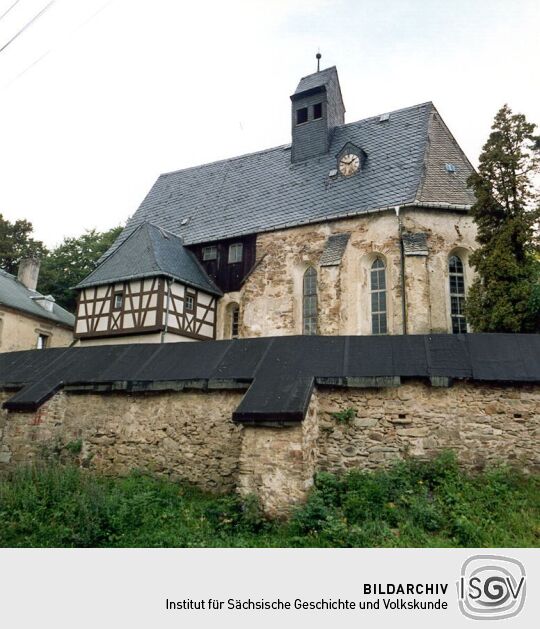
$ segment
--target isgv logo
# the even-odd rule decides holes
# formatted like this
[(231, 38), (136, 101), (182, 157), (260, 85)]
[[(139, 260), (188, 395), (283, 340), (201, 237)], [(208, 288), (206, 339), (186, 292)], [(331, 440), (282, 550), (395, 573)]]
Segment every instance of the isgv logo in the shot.
[(460, 611), (466, 616), (476, 620), (503, 619), (517, 615), (524, 606), (526, 591), (526, 576), (523, 564), (516, 559), (495, 555), (475, 555), (466, 560), (462, 566), (460, 578), (457, 584)]

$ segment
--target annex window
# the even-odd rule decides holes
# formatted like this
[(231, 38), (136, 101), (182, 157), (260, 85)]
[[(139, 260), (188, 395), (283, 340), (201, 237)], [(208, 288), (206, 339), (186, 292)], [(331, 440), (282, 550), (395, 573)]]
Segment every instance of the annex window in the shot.
[(318, 119), (322, 118), (322, 103), (318, 103), (313, 106), (313, 119)]
[(228, 262), (229, 264), (233, 263), (237, 263), (242, 261), (243, 249), (243, 243), (234, 243), (229, 246), (228, 257)]
[(387, 334), (387, 309), (386, 272), (385, 265), (382, 259), (378, 258), (373, 263), (371, 267), (370, 276), (371, 304), (371, 326), (372, 334)]
[(189, 312), (193, 312), (194, 311), (195, 303), (195, 294), (191, 292), (186, 291), (185, 300), (185, 310)]
[(217, 246), (205, 246), (207, 247), (203, 247), (202, 253), (203, 255), (203, 261), (217, 260)]
[(307, 335), (313, 335), (317, 334), (317, 312), (318, 308), (317, 303), (317, 272), (313, 267), (309, 267), (304, 274), (303, 283), (303, 333)]
[(46, 334), (43, 334), (39, 333), (37, 339), (37, 343), (36, 348), (39, 349), (44, 349), (48, 346), (48, 342), (49, 338)]
[(301, 108), (296, 111), (296, 123), (298, 124), (302, 124), (308, 121), (308, 107), (303, 107), (305, 108)]
[(465, 289), (463, 264), (460, 258), (454, 255), (449, 258), (449, 286), (451, 311), (452, 333), (467, 333), (467, 326), (464, 312), (465, 300)]
[(122, 309), (123, 301), (123, 293), (119, 292), (114, 294), (113, 301), (113, 309), (118, 310)]

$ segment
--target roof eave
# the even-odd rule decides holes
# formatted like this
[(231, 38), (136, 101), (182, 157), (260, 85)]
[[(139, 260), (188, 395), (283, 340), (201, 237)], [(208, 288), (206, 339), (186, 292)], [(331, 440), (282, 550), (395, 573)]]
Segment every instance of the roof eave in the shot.
[(295, 101), (318, 93), (327, 92), (326, 85), (320, 85), (301, 92), (295, 93), (290, 96), (291, 101)]
[[(406, 200), (397, 202), (389, 205), (368, 209), (354, 210), (330, 214), (311, 220), (297, 221), (286, 223), (256, 231), (250, 230), (239, 232), (233, 237), (238, 237), (262, 233), (268, 233), (331, 221), (337, 221), (359, 216), (364, 215), (387, 212), (390, 211), (395, 212), (396, 207), (403, 209), (421, 208), (422, 209), (443, 209), (451, 211), (453, 210), (462, 212), (469, 211), (473, 205), (463, 205), (447, 203), (425, 202), (420, 202), (413, 200)], [(186, 246), (190, 246), (216, 242), (223, 240), (229, 240), (231, 236), (222, 236), (214, 238), (198, 239), (191, 241), (186, 241)]]
[(193, 288), (195, 288), (221, 297), (224, 293), (216, 287), (204, 286), (201, 285), (172, 274), (160, 271), (161, 272), (152, 272), (133, 275), (120, 276), (116, 278), (112, 278), (108, 280), (95, 281), (86, 283), (81, 283), (71, 288), (74, 290), (83, 290), (81, 289), (113, 284), (119, 282), (129, 281), (154, 277), (164, 277), (175, 280)]

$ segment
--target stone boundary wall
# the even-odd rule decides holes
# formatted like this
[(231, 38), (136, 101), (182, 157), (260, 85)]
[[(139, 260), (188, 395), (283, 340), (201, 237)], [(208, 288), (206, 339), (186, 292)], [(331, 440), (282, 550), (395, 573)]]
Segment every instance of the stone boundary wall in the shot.
[[(353, 468), (375, 469), (405, 457), (431, 457), (445, 449), (455, 449), (462, 464), (468, 468), (479, 469), (491, 462), (505, 461), (527, 472), (540, 472), (540, 385), (518, 385), (498, 386), (461, 381), (448, 388), (438, 388), (416, 379), (398, 387), (356, 389), (321, 387), (314, 391), (306, 418), (301, 424), (287, 427), (242, 426), (232, 423), (231, 415), (242, 399), (243, 391), (189, 391), (127, 394), (59, 392), (35, 413), (0, 412), (0, 471), (22, 464), (53, 459), (77, 461), (80, 465), (110, 474), (123, 474), (138, 469), (186, 480), (210, 491), (224, 492), (236, 490), (243, 494), (257, 494), (269, 515), (283, 515), (306, 497), (316, 470), (338, 472)], [(2, 402), (13, 394), (4, 392), (0, 396)]]
[[(528, 472), (540, 472), (540, 385), (498, 386), (459, 382), (448, 388), (433, 387), (423, 381), (412, 381), (401, 387), (380, 389), (347, 389), (327, 388), (317, 390), (319, 409), (318, 469), (335, 472), (356, 468), (372, 469), (386, 465), (397, 459), (409, 457), (432, 458), (445, 449), (451, 449), (456, 452), (462, 465), (470, 469), (482, 469), (486, 464), (504, 461)], [(332, 413), (353, 409), (355, 417), (348, 422), (339, 422)]]
[(232, 412), (239, 404), (243, 393), (235, 391), (190, 392), (128, 395), (124, 393), (86, 394), (59, 392), (34, 413), (2, 412), (0, 423), (0, 468), (58, 457), (68, 459), (75, 445), (80, 442), (81, 450), (76, 459), (84, 466), (109, 474), (125, 474), (134, 469), (167, 475), (173, 478), (183, 479), (207, 489), (220, 492), (232, 491), (237, 487), (242, 428), (231, 421)]

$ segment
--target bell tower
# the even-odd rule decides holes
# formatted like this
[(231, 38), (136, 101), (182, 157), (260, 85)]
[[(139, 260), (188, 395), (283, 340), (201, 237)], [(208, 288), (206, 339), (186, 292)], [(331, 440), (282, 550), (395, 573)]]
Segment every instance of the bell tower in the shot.
[(292, 106), (291, 111), (292, 137), (291, 158), (292, 163), (303, 161), (327, 153), (333, 128), (343, 124), (345, 111), (336, 66), (316, 72), (301, 79), (291, 99)]

